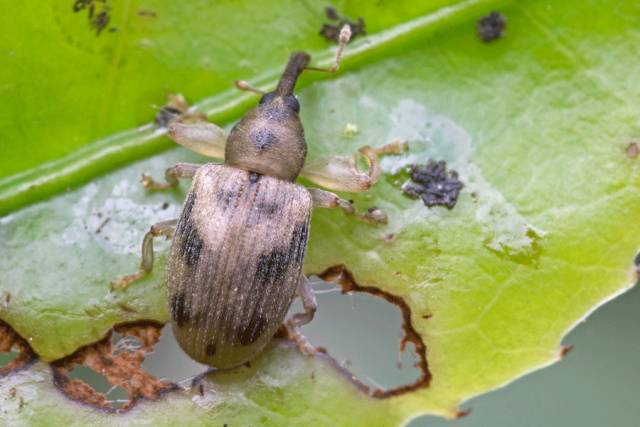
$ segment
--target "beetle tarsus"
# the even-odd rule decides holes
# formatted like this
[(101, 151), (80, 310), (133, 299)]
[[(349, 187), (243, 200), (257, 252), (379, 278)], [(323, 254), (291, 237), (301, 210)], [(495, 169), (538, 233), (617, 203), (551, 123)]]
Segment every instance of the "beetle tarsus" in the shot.
[(193, 177), (200, 166), (201, 165), (185, 163), (179, 163), (165, 170), (165, 183), (161, 183), (154, 180), (151, 176), (144, 174), (142, 176), (141, 181), (145, 189), (150, 190), (164, 190), (176, 188), (179, 184), (179, 179), (182, 178), (189, 179)]
[(301, 332), (299, 328), (288, 323), (287, 322), (286, 327), (289, 339), (293, 341), (302, 353), (308, 356), (313, 356), (319, 352)]
[(345, 24), (340, 31), (338, 48), (332, 65), (326, 68), (316, 67), (306, 67), (305, 70), (316, 71), (334, 73), (338, 71), (340, 66), (344, 50), (346, 46), (350, 40), (352, 35), (350, 26), (347, 24)]
[[(365, 192), (378, 181), (381, 172), (379, 155), (398, 154), (407, 150), (407, 141), (395, 140), (388, 144), (375, 148), (368, 146), (361, 147), (356, 154), (349, 156), (334, 156), (316, 159), (306, 163), (300, 175), (325, 188), (336, 191), (353, 192)], [(362, 155), (368, 166), (366, 171), (360, 170), (358, 166), (358, 155)]]

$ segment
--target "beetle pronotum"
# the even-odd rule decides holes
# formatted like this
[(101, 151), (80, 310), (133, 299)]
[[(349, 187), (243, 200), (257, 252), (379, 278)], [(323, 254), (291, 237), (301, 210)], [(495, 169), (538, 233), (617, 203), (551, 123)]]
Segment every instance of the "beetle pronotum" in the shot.
[[(137, 272), (117, 279), (112, 283), (114, 288), (122, 288), (148, 274), (153, 266), (153, 239), (158, 236), (173, 237), (166, 270), (168, 301), (174, 333), (183, 350), (194, 359), (217, 368), (229, 368), (243, 364), (259, 352), (270, 340), (283, 320), (289, 335), (307, 355), (316, 351), (300, 332), (299, 327), (311, 321), (317, 308), (315, 298), (302, 268), (309, 232), (309, 224), (312, 208), (340, 208), (351, 215), (354, 211), (352, 204), (327, 191), (306, 188), (294, 182), (299, 175), (330, 189), (351, 192), (366, 191), (378, 178), (380, 172), (378, 154), (400, 151), (403, 145), (397, 142), (377, 149), (366, 146), (358, 150), (368, 163), (368, 170), (360, 171), (356, 165), (357, 156), (320, 159), (305, 165), (307, 147), (298, 113), (300, 106), (293, 92), (299, 75), (306, 69), (334, 72), (338, 69), (343, 49), (351, 36), (347, 25), (341, 31), (340, 42), (333, 67), (322, 69), (307, 67), (311, 56), (301, 51), (292, 54), (275, 90), (265, 93), (237, 81), (236, 87), (262, 94), (258, 107), (247, 112), (226, 137), (222, 129), (201, 119), (171, 121), (168, 134), (178, 143), (205, 156), (225, 159), (223, 164), (178, 164), (166, 170), (166, 183), (159, 183), (143, 175), (143, 185), (149, 189), (164, 189), (178, 186), (178, 178), (194, 178), (179, 219), (154, 224), (143, 239), (141, 267)], [(304, 311), (284, 320), (296, 292), (302, 300)]]

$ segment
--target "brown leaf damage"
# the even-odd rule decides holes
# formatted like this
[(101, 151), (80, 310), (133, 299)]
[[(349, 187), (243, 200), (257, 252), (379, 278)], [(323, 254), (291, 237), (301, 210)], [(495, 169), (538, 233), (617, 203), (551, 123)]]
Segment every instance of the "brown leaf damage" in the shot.
[(18, 354), (3, 366), (0, 366), (0, 378), (11, 373), (24, 368), (28, 366), (38, 358), (25, 339), (20, 336), (7, 324), (0, 319), (0, 354), (5, 353), (16, 353)]
[[(164, 392), (177, 388), (175, 384), (158, 379), (147, 372), (142, 366), (146, 353), (150, 352), (158, 341), (161, 334), (162, 324), (154, 322), (138, 322), (138, 323), (118, 325), (103, 339), (93, 344), (81, 348), (72, 354), (51, 364), (55, 385), (71, 399), (112, 412), (123, 412), (132, 408), (139, 399), (144, 398), (155, 401)], [(111, 385), (121, 387), (126, 390), (128, 400), (122, 407), (117, 408), (108, 400), (105, 394), (97, 391), (82, 380), (71, 378), (70, 374), (77, 366), (87, 366), (99, 374), (103, 375)], [(137, 345), (125, 346), (115, 344), (112, 338), (114, 332), (124, 337), (134, 340)]]
[(336, 360), (328, 355), (325, 349), (319, 349), (334, 367), (364, 392), (375, 398), (388, 398), (428, 387), (432, 378), (428, 365), (426, 354), (426, 346), (421, 336), (413, 327), (410, 307), (402, 298), (372, 286), (361, 286), (355, 280), (352, 273), (343, 265), (336, 265), (317, 275), (324, 280), (340, 284), (343, 293), (354, 292), (364, 292), (382, 298), (395, 305), (400, 309), (403, 321), (402, 325), (403, 335), (400, 345), (400, 351), (403, 351), (408, 343), (414, 344), (418, 360), (416, 367), (420, 369), (421, 375), (415, 382), (390, 389), (371, 388), (362, 382), (352, 373), (346, 369)]

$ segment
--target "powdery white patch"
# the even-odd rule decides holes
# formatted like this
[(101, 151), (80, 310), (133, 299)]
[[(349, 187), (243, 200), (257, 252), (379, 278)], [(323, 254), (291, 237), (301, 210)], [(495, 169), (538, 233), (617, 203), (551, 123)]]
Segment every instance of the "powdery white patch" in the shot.
[(13, 426), (18, 427), (31, 425), (31, 421), (35, 415), (37, 405), (33, 403), (40, 401), (38, 389), (43, 381), (51, 382), (51, 378), (46, 378), (37, 368), (15, 372), (0, 381), (0, 409), (2, 425)]
[[(473, 148), (471, 136), (464, 129), (446, 116), (429, 112), (424, 106), (410, 99), (402, 99), (389, 113), (390, 127), (386, 139), (397, 138), (409, 140), (410, 154), (402, 156), (387, 156), (382, 159), (381, 166), (386, 173), (395, 174), (410, 164), (425, 163), (428, 159), (445, 160), (449, 169), (457, 170), (464, 185), (462, 192), (473, 195), (476, 202), (475, 220), (480, 224), (486, 236), (485, 244), (488, 249), (512, 257), (530, 256), (536, 253), (536, 240), (544, 236), (545, 232), (527, 221), (510, 202), (483, 177), (481, 169), (472, 162)], [(420, 203), (416, 203), (417, 210), (412, 209), (407, 218), (424, 218), (424, 214), (417, 216), (419, 210), (423, 208)], [(371, 107), (374, 102), (369, 96), (363, 104)], [(380, 104), (373, 109), (379, 110)]]
[[(117, 254), (135, 254), (139, 253), (142, 237), (141, 230), (147, 230), (152, 224), (162, 221), (177, 218), (180, 213), (180, 206), (174, 205), (163, 205), (156, 203), (143, 203), (136, 200), (144, 198), (142, 184), (126, 179), (122, 179), (115, 184), (110, 192), (101, 190), (97, 183), (90, 183), (81, 191), (77, 200), (72, 209), (72, 222), (58, 235), (54, 235), (50, 238), (58, 246), (69, 246), (73, 245), (83, 247), (89, 244), (96, 244), (108, 251)], [(111, 185), (110, 181), (100, 182), (101, 186)], [(158, 248), (163, 249), (162, 243), (158, 242)], [(99, 194), (109, 194), (106, 197)]]

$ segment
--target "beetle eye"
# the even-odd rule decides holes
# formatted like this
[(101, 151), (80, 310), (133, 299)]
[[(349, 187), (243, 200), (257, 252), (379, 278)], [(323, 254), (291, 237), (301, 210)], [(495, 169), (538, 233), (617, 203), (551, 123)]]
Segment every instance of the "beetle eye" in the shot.
[(286, 106), (291, 109), (297, 113), (299, 113), (300, 109), (300, 107), (299, 103), (297, 99), (294, 95), (290, 95), (283, 98)]
[(259, 102), (259, 104), (261, 104), (269, 102), (275, 98), (276, 94), (273, 92), (269, 92), (262, 96)]

